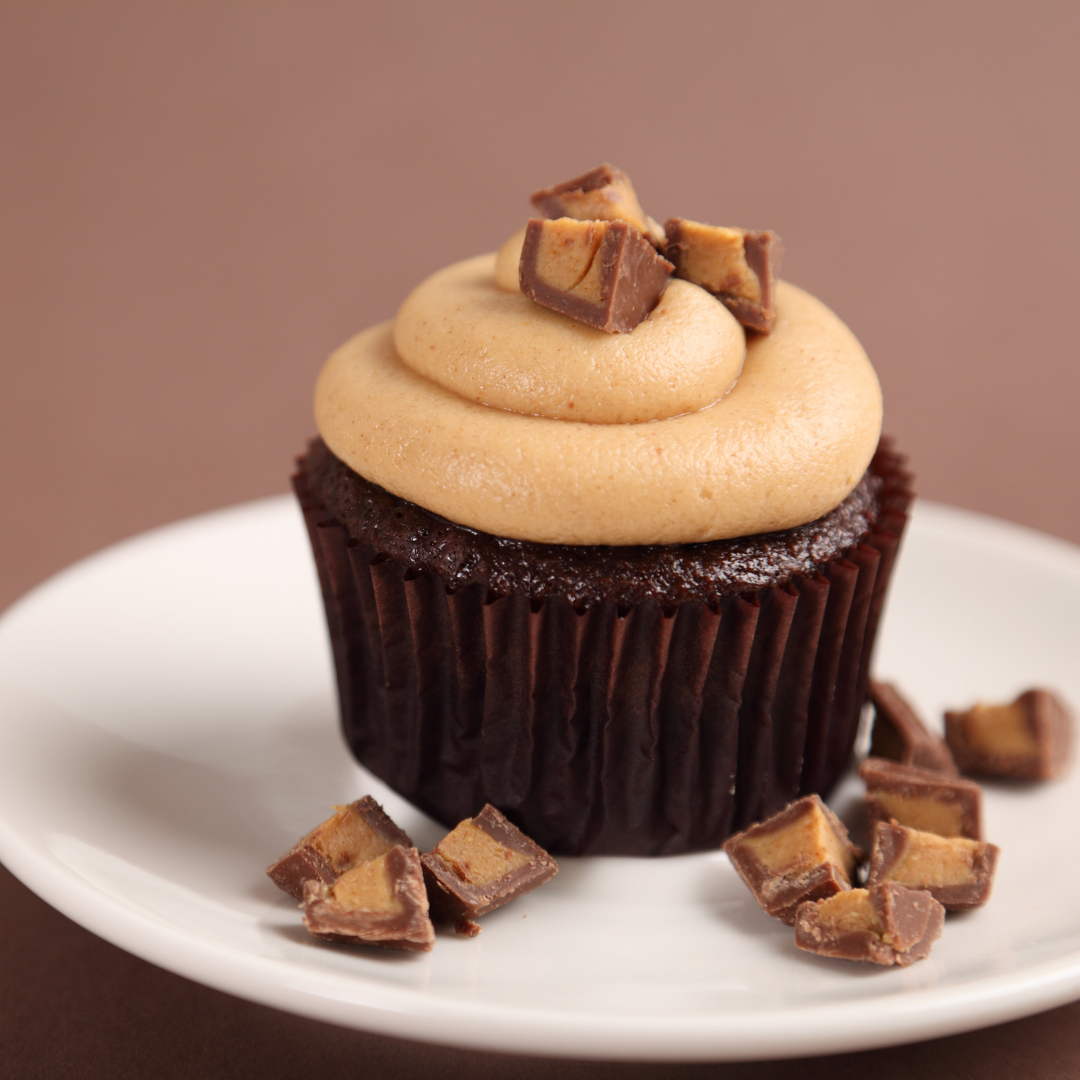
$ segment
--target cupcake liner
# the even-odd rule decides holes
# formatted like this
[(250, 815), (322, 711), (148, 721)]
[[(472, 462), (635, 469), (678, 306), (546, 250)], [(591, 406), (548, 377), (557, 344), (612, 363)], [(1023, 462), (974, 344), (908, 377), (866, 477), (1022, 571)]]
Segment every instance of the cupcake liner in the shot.
[(498, 595), (475, 583), (450, 592), (436, 573), (410, 568), (352, 540), (310, 491), (302, 471), (294, 479), (318, 566), (335, 660), (344, 733), (356, 758), (405, 797), (449, 827), (491, 802), (522, 830), (553, 853), (653, 855), (718, 847), (727, 836), (813, 790), (825, 795), (847, 764), (865, 695), (873, 641), (912, 492), (900, 457), (884, 442), (870, 468), (883, 479), (877, 522), (859, 542), (811, 574), (755, 593), (723, 597), (716, 604), (599, 603), (580, 611), (560, 596), (534, 601), (523, 595)]

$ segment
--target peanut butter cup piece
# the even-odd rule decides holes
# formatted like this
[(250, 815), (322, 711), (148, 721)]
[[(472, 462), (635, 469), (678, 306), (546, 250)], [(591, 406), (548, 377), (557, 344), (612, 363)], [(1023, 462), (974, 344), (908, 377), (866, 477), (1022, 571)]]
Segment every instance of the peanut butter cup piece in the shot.
[(733, 865), (766, 913), (790, 925), (795, 922), (796, 911), (801, 903), (825, 897), (849, 889), (859, 853), (850, 841), (845, 827), (815, 794), (792, 803), (772, 817), (728, 839), (723, 846)]
[(481, 930), (472, 920), (498, 908), (549, 880), (558, 870), (557, 864), (546, 852), (508, 821), (499, 811), (489, 804), (474, 818), (464, 820), (430, 852), (421, 856), (433, 917), (436, 921), (454, 924), (459, 933), (474, 937)]
[(853, 889), (824, 900), (800, 904), (795, 924), (795, 944), (802, 950), (835, 958), (867, 962), (888, 966), (907, 966), (928, 955), (934, 942), (940, 937), (944, 922), (944, 908), (927, 891), (915, 890), (892, 882), (865, 888)]
[(958, 775), (957, 767), (945, 741), (928, 730), (911, 705), (893, 684), (870, 681), (868, 695), (874, 707), (874, 713), (870, 752), (872, 756), (945, 773), (954, 776)]
[(336, 808), (337, 812), (314, 829), (267, 869), (266, 873), (277, 886), (298, 900), (303, 900), (305, 881), (317, 880), (330, 884), (343, 874), (360, 864), (383, 855), (395, 846), (410, 848), (414, 846), (406, 834), (396, 826), (372, 797), (366, 796), (354, 803)]
[(658, 247), (663, 245), (665, 239), (664, 230), (651, 218), (644, 214), (628, 176), (622, 170), (604, 163), (580, 177), (536, 191), (531, 197), (531, 202), (544, 217), (551, 219), (566, 217), (581, 220), (626, 221)]
[(962, 911), (981, 906), (989, 899), (1000, 851), (995, 845), (963, 837), (944, 837), (888, 822), (876, 824), (867, 887), (893, 882), (910, 888), (928, 891), (948, 911)]
[(635, 228), (623, 221), (581, 221), (569, 218), (551, 220), (531, 219), (527, 227), (519, 267), (521, 291), (541, 305), (609, 333), (628, 332), (642, 322), (659, 301), (669, 281), (672, 267)]
[(718, 298), (743, 326), (768, 334), (775, 324), (775, 282), (783, 252), (781, 240), (774, 232), (712, 226), (681, 218), (671, 218), (665, 224), (666, 242), (663, 249), (665, 257), (674, 265), (674, 275), (698, 285)]
[(858, 772), (867, 786), (866, 807), (871, 822), (893, 821), (911, 828), (947, 837), (961, 836), (980, 840), (981, 818), (981, 789), (974, 782), (927, 769), (872, 757), (862, 763)]
[(1032, 689), (1023, 693), (1011, 704), (1001, 705), (978, 704), (964, 712), (946, 712), (945, 717), (946, 740), (961, 771), (977, 775), (1035, 780), (1049, 780), (1060, 776), (1068, 766), (1072, 740), (1072, 718), (1068, 709), (1058, 697), (1045, 689)]
[(415, 951), (430, 951), (434, 943), (434, 927), (428, 914), (429, 904), (418, 852), (415, 848), (396, 846), (385, 853), (344, 873), (332, 884), (313, 879), (306, 882), (304, 888), (304, 925), (314, 937), (325, 940)]

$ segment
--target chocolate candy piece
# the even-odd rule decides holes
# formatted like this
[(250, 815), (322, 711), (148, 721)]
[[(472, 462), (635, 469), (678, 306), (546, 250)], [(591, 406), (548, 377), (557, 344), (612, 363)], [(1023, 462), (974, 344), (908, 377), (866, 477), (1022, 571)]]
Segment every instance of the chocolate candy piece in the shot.
[(567, 217), (551, 221), (531, 219), (527, 227), (518, 271), (522, 292), (543, 306), (609, 333), (630, 331), (640, 323), (658, 303), (668, 283), (672, 267), (636, 230), (625, 222), (576, 221)]
[(1012, 704), (999, 706), (979, 704), (965, 712), (947, 712), (945, 716), (946, 740), (961, 771), (979, 775), (1040, 780), (1052, 779), (1062, 774), (1068, 763), (1072, 738), (1072, 718), (1061, 700), (1046, 690), (1032, 689), (1021, 694)]
[(928, 955), (934, 942), (941, 936), (944, 920), (944, 908), (928, 892), (910, 889), (892, 882), (863, 889), (854, 889), (821, 901), (801, 904), (797, 913), (795, 939), (796, 946), (803, 950), (831, 957), (887, 965), (907, 966)]
[(428, 914), (429, 904), (418, 852), (415, 848), (396, 846), (385, 853), (344, 873), (332, 885), (320, 880), (308, 880), (304, 887), (304, 924), (313, 936), (325, 940), (418, 951), (430, 951), (434, 943), (434, 928)]
[(889, 882), (927, 891), (948, 911), (961, 911), (981, 906), (989, 898), (1000, 849), (993, 844), (961, 837), (945, 837), (886, 822), (876, 824), (867, 887)]
[(671, 218), (665, 224), (666, 242), (662, 251), (674, 266), (674, 276), (688, 280), (716, 296), (745, 327), (769, 334), (775, 322), (775, 282), (783, 252), (781, 239), (771, 231), (758, 231), (712, 226), (680, 218)]
[(792, 803), (770, 818), (728, 839), (723, 846), (734, 866), (766, 913), (790, 925), (795, 922), (797, 908), (803, 902), (829, 896), (851, 888), (851, 877), (860, 854), (850, 841), (845, 827), (815, 794)]
[(486, 805), (477, 817), (463, 821), (430, 852), (421, 856), (433, 916), (437, 921), (454, 923), (459, 933), (474, 937), (481, 929), (471, 921), (538, 887), (558, 872), (557, 864), (545, 851), (518, 830), (494, 806)]
[(952, 776), (958, 775), (958, 770), (945, 741), (929, 732), (911, 706), (893, 684), (872, 681), (869, 685), (868, 695), (875, 709), (870, 750), (872, 756), (945, 773)]
[(395, 846), (414, 847), (407, 835), (395, 825), (373, 798), (366, 796), (352, 804), (337, 808), (337, 813), (319, 825), (267, 869), (266, 873), (276, 885), (298, 900), (303, 900), (305, 881), (313, 879), (331, 884), (341, 875), (359, 864), (383, 855)]
[(550, 219), (565, 217), (581, 220), (624, 221), (633, 226), (658, 247), (664, 243), (664, 231), (653, 219), (644, 214), (628, 177), (623, 171), (608, 164), (604, 164), (579, 177), (535, 192), (531, 197), (532, 203), (543, 216)]
[(909, 827), (947, 837), (962, 836), (979, 840), (981, 817), (981, 789), (972, 781), (947, 776), (939, 772), (876, 758), (867, 758), (858, 770), (867, 787), (866, 806), (871, 822), (893, 820)]

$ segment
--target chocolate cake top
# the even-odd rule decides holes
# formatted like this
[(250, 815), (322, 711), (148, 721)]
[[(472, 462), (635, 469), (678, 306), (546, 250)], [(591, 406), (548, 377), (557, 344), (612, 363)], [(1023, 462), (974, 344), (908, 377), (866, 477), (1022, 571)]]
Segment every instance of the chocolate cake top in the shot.
[(599, 601), (633, 605), (650, 599), (665, 606), (695, 600), (710, 603), (722, 597), (780, 585), (795, 576), (811, 574), (823, 563), (850, 548), (874, 527), (882, 512), (884, 491), (899, 462), (885, 454), (885, 467), (877, 459), (855, 489), (839, 506), (814, 522), (780, 532), (697, 544), (626, 546), (579, 546), (535, 543), (499, 537), (459, 526), (370, 482), (336, 458), (319, 438), (300, 460), (297, 487), (305, 503), (322, 505), (328, 520), (343, 524), (352, 540), (414, 569), (436, 573), (451, 591), (478, 582), (497, 594), (523, 594), (535, 600), (564, 595), (576, 606), (587, 607)]

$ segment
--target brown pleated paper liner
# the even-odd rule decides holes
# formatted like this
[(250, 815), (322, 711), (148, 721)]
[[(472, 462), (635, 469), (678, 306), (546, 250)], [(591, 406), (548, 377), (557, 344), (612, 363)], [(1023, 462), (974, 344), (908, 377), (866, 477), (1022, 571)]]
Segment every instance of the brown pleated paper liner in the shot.
[(902, 459), (884, 439), (870, 468), (883, 479), (878, 519), (859, 542), (809, 576), (709, 605), (693, 601), (664, 608), (651, 601), (625, 607), (603, 602), (581, 612), (560, 596), (535, 602), (522, 595), (494, 595), (478, 583), (449, 592), (436, 573), (412, 570), (351, 539), (309, 490), (302, 471), (294, 479), (318, 566), (335, 660), (344, 733), (356, 758), (410, 801), (449, 827), (491, 802), (533, 839), (555, 854), (651, 855), (717, 848), (727, 836), (809, 792), (827, 793), (846, 766), (856, 734), (882, 604), (912, 495)]

